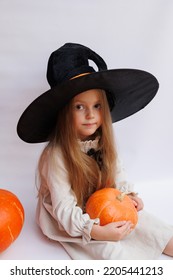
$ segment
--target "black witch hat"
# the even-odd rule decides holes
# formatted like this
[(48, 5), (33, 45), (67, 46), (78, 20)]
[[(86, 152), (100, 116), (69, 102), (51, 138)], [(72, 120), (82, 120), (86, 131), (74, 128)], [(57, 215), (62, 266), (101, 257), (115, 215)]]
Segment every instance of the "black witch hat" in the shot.
[[(105, 62), (99, 55), (89, 48), (80, 44), (72, 43), (67, 43), (51, 54), (48, 62), (47, 75), (47, 79), (51, 88), (42, 94), (28, 106), (20, 118), (17, 127), (17, 131), (20, 138), (24, 141), (30, 143), (38, 143), (48, 141), (51, 133), (55, 125), (58, 112), (76, 95), (90, 89), (101, 89), (105, 90), (110, 108), (113, 123), (114, 122), (121, 120), (135, 113), (143, 108), (154, 98), (159, 86), (157, 79), (151, 74), (145, 71), (136, 69), (114, 69), (108, 70)], [(97, 72), (92, 66), (88, 65), (90, 60), (94, 62), (98, 68)]]

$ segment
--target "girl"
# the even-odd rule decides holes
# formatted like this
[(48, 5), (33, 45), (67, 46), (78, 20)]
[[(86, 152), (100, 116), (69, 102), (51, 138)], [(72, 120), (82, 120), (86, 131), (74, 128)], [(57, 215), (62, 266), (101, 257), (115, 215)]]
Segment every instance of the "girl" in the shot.
[[(120, 69), (108, 70), (105, 62), (100, 56), (87, 47), (78, 44), (68, 43), (51, 54), (48, 64), (47, 77), (51, 89), (44, 93), (31, 103), (20, 118), (17, 129), (19, 137), (23, 140), (30, 143), (48, 142), (40, 157), (38, 171), (40, 181), (37, 212), (37, 221), (44, 234), (49, 238), (60, 242), (73, 259), (157, 259), (162, 252), (173, 257), (173, 228), (144, 211), (142, 200), (133, 192), (133, 188), (125, 179), (123, 170), (118, 159), (115, 143), (113, 136), (112, 123), (134, 114), (148, 104), (155, 95), (158, 89), (158, 83), (155, 77), (145, 71), (130, 69)], [(104, 187), (117, 188), (126, 193), (132, 200), (138, 212), (139, 220), (136, 229), (129, 221), (114, 222), (104, 226), (99, 226), (99, 219), (91, 219), (85, 211), (86, 201), (93, 192)], [(97, 73), (88, 63), (89, 59), (93, 60), (98, 67)]]

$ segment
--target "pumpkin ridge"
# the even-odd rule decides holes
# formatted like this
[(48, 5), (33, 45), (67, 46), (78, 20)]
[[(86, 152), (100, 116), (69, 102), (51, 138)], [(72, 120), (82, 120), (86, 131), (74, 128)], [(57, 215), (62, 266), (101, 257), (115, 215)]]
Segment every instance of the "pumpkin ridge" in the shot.
[(13, 203), (14, 206), (17, 210), (21, 218), (22, 222), (23, 225), (24, 217), (22, 210), (18, 207), (18, 206), (16, 202)]
[(102, 208), (101, 208), (99, 213), (98, 214), (99, 217), (101, 217), (103, 212), (108, 205), (109, 207), (110, 201), (105, 201), (104, 205), (102, 205)]
[(15, 239), (12, 233), (10, 226), (8, 226), (8, 230), (11, 238), (11, 241), (12, 243)]

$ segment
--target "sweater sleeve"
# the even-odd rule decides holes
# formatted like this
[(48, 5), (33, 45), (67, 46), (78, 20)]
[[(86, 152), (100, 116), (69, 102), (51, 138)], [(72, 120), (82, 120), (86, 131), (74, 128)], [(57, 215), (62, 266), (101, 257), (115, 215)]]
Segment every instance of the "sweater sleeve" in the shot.
[(49, 191), (49, 199), (44, 198), (44, 206), (46, 209), (56, 221), (60, 230), (65, 232), (72, 237), (82, 237), (84, 243), (88, 243), (91, 239), (90, 233), (94, 223), (99, 223), (98, 219), (90, 219), (89, 214), (84, 214), (81, 208), (77, 204), (76, 196), (75, 195), (68, 180), (68, 175), (63, 162), (62, 157), (60, 152), (56, 160), (57, 165), (55, 170), (49, 167), (48, 160), (45, 164), (43, 169), (44, 177), (44, 182), (46, 182), (46, 187)]

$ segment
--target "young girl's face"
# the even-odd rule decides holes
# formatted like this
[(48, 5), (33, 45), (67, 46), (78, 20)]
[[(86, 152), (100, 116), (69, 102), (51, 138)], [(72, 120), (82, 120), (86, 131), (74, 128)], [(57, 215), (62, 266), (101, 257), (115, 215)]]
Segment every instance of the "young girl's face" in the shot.
[(75, 130), (76, 128), (77, 135), (80, 140), (87, 140), (91, 135), (95, 133), (97, 129), (101, 126), (102, 122), (102, 118), (101, 97), (101, 90), (96, 89), (92, 89), (79, 94), (73, 98), (72, 106), (73, 106), (73, 123)]

